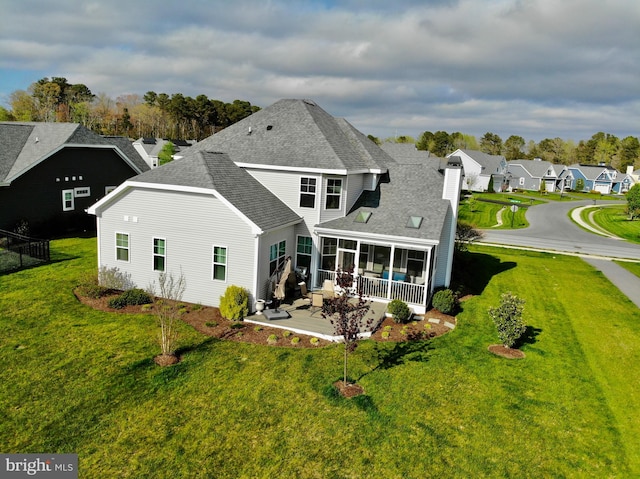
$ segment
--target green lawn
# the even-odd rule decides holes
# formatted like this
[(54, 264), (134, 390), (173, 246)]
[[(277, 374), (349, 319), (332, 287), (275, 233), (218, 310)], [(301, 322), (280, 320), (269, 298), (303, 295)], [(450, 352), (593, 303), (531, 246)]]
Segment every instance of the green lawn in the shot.
[(640, 244), (640, 220), (630, 221), (626, 212), (626, 204), (604, 207), (596, 210), (593, 216), (593, 220), (598, 226), (607, 231), (628, 241)]
[[(341, 376), (341, 345), (317, 349), (287, 349), (210, 340), (185, 326), (180, 329), (184, 359), (179, 365), (163, 369), (154, 365), (156, 325), (149, 316), (97, 312), (77, 302), (71, 291), (82, 275), (95, 268), (95, 238), (52, 241), (53, 264), (0, 276), (0, 442), (3, 452), (79, 453), (81, 478), (145, 477), (164, 478), (272, 478), (577, 477), (637, 477), (640, 473), (640, 415), (640, 394), (632, 378), (640, 377), (640, 311), (597, 271), (578, 258), (475, 247), (464, 265), (466, 286), (479, 294), (464, 303), (456, 330), (431, 342), (399, 344), (363, 342), (350, 359), (350, 373), (366, 389), (366, 395), (349, 400), (336, 397), (330, 385)], [(492, 355), (486, 348), (498, 339), (485, 311), (508, 289), (526, 300), (525, 319), (530, 328), (524, 346), (525, 360), (507, 360)]]
[[(503, 205), (477, 200), (472, 210), (468, 198), (460, 203), (458, 216), (460, 220), (473, 225), (477, 228), (485, 229), (485, 228), (508, 229), (524, 228), (529, 225), (525, 216), (526, 208), (519, 208), (512, 219), (513, 213)], [(502, 208), (502, 225), (498, 226), (497, 215)], [(507, 200), (493, 194), (492, 198), (500, 200)]]

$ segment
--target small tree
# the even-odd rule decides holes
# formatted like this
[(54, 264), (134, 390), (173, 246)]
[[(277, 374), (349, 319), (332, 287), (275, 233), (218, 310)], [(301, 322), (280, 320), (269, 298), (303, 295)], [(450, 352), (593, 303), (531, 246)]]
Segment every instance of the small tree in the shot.
[(162, 148), (158, 155), (158, 165), (160, 166), (169, 162), (173, 161), (173, 156), (175, 153), (175, 145), (171, 142), (167, 142)]
[(477, 230), (471, 225), (462, 221), (458, 221), (456, 229), (455, 246), (455, 251), (459, 253), (467, 251), (469, 245), (475, 241), (479, 240), (483, 237), (483, 233), (481, 231)]
[[(156, 302), (157, 308), (155, 309), (160, 327), (159, 341), (161, 349), (161, 356), (165, 358), (175, 357), (175, 351), (177, 340), (177, 332), (175, 324), (180, 316), (179, 307), (179, 303), (186, 288), (186, 280), (181, 270), (179, 277), (175, 278), (172, 273), (160, 272), (158, 278), (158, 284), (160, 300)], [(148, 288), (150, 295), (155, 296), (156, 286), (154, 281)], [(162, 365), (172, 364), (172, 361), (162, 361)]]
[(365, 329), (370, 328), (373, 322), (373, 317), (365, 318), (370, 308), (359, 289), (356, 298), (350, 298), (347, 293), (353, 286), (353, 268), (349, 269), (336, 271), (336, 283), (340, 293), (333, 298), (324, 302), (322, 314), (323, 318), (330, 320), (336, 334), (342, 338), (344, 343), (344, 368), (343, 381), (346, 388), (347, 384), (347, 377), (348, 355), (356, 349), (361, 332)]
[(467, 205), (469, 209), (470, 212), (475, 212), (477, 208), (478, 202), (478, 200), (473, 196), (471, 196), (467, 201)]
[(627, 212), (631, 220), (635, 219), (640, 218), (640, 184), (636, 184), (628, 191), (626, 195), (627, 203)]
[(576, 178), (575, 187), (576, 191), (583, 191), (585, 187), (584, 179), (580, 178), (578, 178), (577, 180)]
[(501, 303), (499, 307), (495, 308), (489, 308), (488, 313), (493, 320), (496, 326), (500, 340), (505, 347), (511, 348), (520, 337), (524, 334), (526, 327), (522, 319), (522, 315), (525, 301), (509, 292), (501, 294)]

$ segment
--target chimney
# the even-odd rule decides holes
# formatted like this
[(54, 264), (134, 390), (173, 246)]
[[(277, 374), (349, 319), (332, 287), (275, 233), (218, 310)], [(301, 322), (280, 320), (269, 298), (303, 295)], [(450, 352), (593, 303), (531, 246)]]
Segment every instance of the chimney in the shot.
[(449, 287), (451, 278), (453, 262), (453, 255), (454, 251), (459, 200), (462, 184), (462, 162), (459, 156), (453, 156), (448, 158), (448, 162), (444, 171), (444, 182), (442, 196), (443, 199), (449, 201), (449, 207), (445, 219), (437, 252), (436, 270), (436, 277), (434, 282), (436, 287), (442, 286)]

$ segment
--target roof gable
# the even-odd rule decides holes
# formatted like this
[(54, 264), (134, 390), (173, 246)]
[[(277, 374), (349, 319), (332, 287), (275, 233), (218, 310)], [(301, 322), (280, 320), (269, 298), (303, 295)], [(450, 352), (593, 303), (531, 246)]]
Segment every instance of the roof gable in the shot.
[(192, 189), (201, 189), (210, 190), (227, 201), (234, 208), (254, 224), (264, 231), (284, 225), (298, 222), (302, 219), (265, 187), (242, 168), (238, 167), (225, 153), (201, 151), (171, 162), (132, 178), (129, 182), (182, 186), (185, 191)]
[(0, 122), (0, 144), (8, 146), (0, 156), (0, 181), (12, 181), (66, 145), (81, 145), (106, 147), (121, 146), (125, 151), (120, 151), (126, 161), (139, 171), (145, 171), (148, 167), (137, 153), (133, 155), (126, 144), (117, 140), (110, 141), (91, 131), (82, 125), (74, 123), (18, 122)]
[(558, 176), (551, 162), (543, 160), (526, 160), (515, 160), (508, 162), (508, 168), (511, 169), (512, 167), (519, 166), (529, 174), (533, 178), (541, 178), (547, 176)]

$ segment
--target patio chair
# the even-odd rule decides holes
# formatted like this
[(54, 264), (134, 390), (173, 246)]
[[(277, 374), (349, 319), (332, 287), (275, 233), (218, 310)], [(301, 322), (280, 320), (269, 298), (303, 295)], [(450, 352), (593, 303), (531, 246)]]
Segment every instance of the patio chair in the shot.
[(322, 291), (316, 291), (311, 293), (311, 311), (312, 309), (311, 316), (312, 316), (317, 312), (321, 310), (322, 310), (323, 305), (324, 301), (324, 295)]

